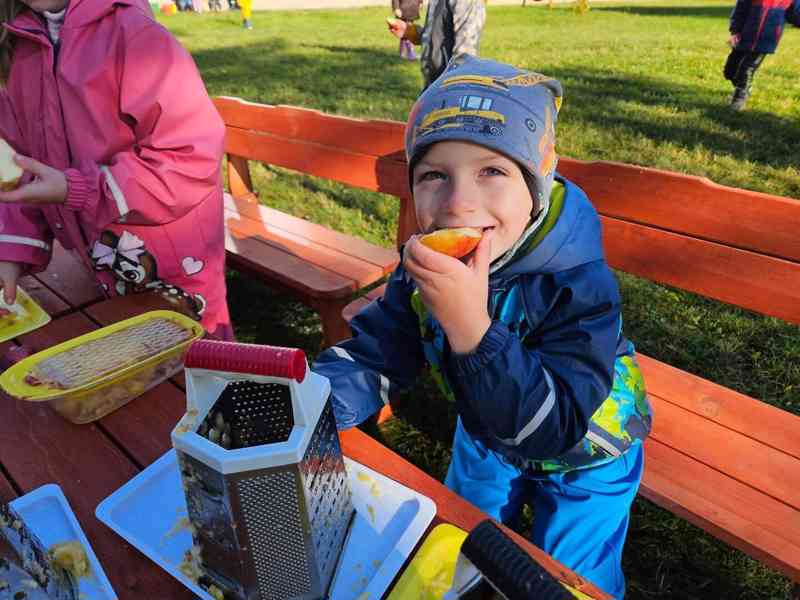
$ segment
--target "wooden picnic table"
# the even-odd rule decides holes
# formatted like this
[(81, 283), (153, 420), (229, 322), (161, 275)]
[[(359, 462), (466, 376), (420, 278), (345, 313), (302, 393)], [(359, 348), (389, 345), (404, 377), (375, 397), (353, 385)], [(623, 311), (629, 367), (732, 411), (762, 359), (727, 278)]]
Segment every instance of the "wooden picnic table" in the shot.
[[(0, 498), (7, 501), (50, 482), (60, 485), (120, 600), (146, 599), (161, 600), (189, 600), (195, 596), (173, 577), (136, 550), (94, 516), (98, 504), (171, 448), (170, 432), (186, 410), (182, 373), (93, 424), (73, 425), (45, 405), (0, 397)], [(148, 310), (164, 308), (162, 300), (141, 295), (105, 299), (92, 278), (71, 254), (58, 247), (48, 271), (24, 278), (20, 285), (53, 317), (51, 324), (0, 345), (0, 356), (21, 347), (34, 352)], [(435, 500), (438, 512), (430, 527), (445, 522), (469, 531), (487, 516), (415, 466), (356, 428), (340, 434), (345, 455)], [(558, 578), (598, 600), (611, 598), (514, 533), (511, 534), (532, 556)]]

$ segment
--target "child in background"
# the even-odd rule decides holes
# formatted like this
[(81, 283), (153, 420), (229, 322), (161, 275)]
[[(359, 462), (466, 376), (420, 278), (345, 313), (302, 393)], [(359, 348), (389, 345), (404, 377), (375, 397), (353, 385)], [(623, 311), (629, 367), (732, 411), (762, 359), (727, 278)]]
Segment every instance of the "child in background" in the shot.
[(253, 30), (252, 19), (252, 0), (240, 0), (239, 4), (243, 21), (243, 27), (248, 30)]
[(357, 426), (384, 405), (392, 394), (414, 382), (425, 363), (457, 409), (458, 417), (446, 485), (498, 520), (515, 525), (526, 502), (534, 507), (532, 542), (618, 599), (625, 595), (621, 559), (632, 504), (643, 470), (643, 440), (650, 430), (651, 414), (632, 344), (623, 336), (618, 285), (604, 258), (599, 217), (581, 189), (556, 174), (555, 127), (562, 96), (560, 83), (551, 78), (491, 61), (468, 57), (452, 61), (445, 72), (423, 93), (411, 111), (406, 131), (406, 152), (418, 223), (424, 233), (444, 228), (475, 227), (484, 233), (473, 255), (458, 260), (430, 249), (413, 236), (403, 248), (401, 265), (391, 276), (383, 298), (370, 304), (352, 320), (353, 337), (321, 353), (313, 368), (330, 379), (338, 428)]
[(749, 97), (754, 76), (766, 56), (775, 52), (783, 32), (784, 23), (788, 21), (796, 26), (800, 26), (800, 0), (738, 0), (730, 17), (730, 34), (729, 43), (731, 50), (724, 68), (724, 77), (734, 85), (734, 91), (730, 100), (730, 107), (738, 111), (744, 108)]
[(389, 23), (389, 32), (400, 40), (404, 39), (422, 47), (420, 66), (423, 77), (423, 91), (444, 71), (451, 57), (463, 54), (478, 55), (481, 35), (486, 19), (485, 0), (429, 0), (424, 27), (421, 28), (415, 24), (409, 24), (402, 20), (394, 20)]
[[(403, 21), (408, 25), (419, 19), (422, 0), (392, 0), (392, 9), (394, 16)], [(410, 40), (402, 38), (399, 42), (399, 54), (401, 58), (408, 60), (417, 60), (413, 44)]]
[(17, 152), (16, 161), (27, 173), (18, 189), (0, 193), (0, 282), (6, 302), (14, 301), (18, 277), (47, 267), (55, 240), (72, 252), (95, 274), (99, 286), (108, 296), (149, 292), (161, 294), (181, 310), (201, 321), (207, 331), (218, 338), (232, 339), (225, 289), (223, 209), (220, 173), (225, 127), (207, 94), (192, 58), (163, 27), (154, 21), (148, 4), (141, 0), (5, 0), (0, 7), (0, 121), (0, 134)]

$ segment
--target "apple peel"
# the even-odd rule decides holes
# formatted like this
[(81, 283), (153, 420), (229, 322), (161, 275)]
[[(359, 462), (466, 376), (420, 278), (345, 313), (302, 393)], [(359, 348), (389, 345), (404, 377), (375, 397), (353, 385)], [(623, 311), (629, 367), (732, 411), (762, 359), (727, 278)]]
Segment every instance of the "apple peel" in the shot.
[(11, 191), (17, 187), (24, 171), (14, 162), (15, 151), (4, 139), (0, 138), (0, 191)]
[(431, 233), (424, 235), (419, 238), (420, 243), (434, 250), (445, 254), (455, 258), (460, 258), (470, 253), (476, 248), (482, 237), (482, 230), (477, 228), (469, 227), (440, 229)]

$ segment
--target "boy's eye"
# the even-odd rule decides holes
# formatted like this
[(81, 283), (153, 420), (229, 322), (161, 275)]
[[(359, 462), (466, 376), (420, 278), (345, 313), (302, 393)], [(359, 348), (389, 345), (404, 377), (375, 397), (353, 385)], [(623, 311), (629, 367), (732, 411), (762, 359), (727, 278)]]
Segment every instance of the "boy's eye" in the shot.
[(506, 175), (506, 172), (499, 168), (490, 166), (482, 169), (482, 174), (491, 176)]
[(442, 172), (432, 170), (428, 171), (424, 171), (417, 176), (417, 183), (427, 181), (431, 181), (445, 178), (445, 176)]

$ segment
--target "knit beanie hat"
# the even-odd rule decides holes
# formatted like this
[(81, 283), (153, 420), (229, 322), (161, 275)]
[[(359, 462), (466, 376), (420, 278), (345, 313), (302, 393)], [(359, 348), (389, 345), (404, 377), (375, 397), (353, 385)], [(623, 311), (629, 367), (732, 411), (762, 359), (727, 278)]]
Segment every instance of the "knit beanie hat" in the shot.
[(512, 159), (520, 166), (532, 195), (534, 210), (532, 221), (506, 259), (536, 230), (547, 214), (557, 159), (555, 151), (555, 127), (562, 100), (562, 87), (557, 80), (534, 72), (522, 70), (509, 65), (468, 55), (459, 55), (451, 60), (443, 74), (423, 92), (411, 110), (405, 132), (405, 145), (410, 179), (414, 167), (431, 145), (441, 141), (465, 141), (492, 149)]

